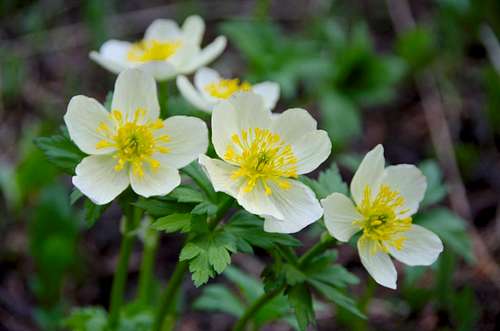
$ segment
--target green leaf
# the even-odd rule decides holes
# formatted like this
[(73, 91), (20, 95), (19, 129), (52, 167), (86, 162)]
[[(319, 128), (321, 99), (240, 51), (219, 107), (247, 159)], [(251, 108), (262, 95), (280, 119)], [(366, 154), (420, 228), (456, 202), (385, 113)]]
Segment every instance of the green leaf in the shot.
[(315, 316), (312, 303), (312, 298), (310, 293), (305, 284), (300, 284), (294, 286), (289, 289), (287, 294), (289, 301), (291, 305), (294, 309), (296, 318), (299, 325), (300, 330), (305, 331), (310, 324), (315, 325)]
[(228, 265), (230, 264), (231, 260), (228, 250), (224, 247), (218, 246), (211, 246), (210, 248), (209, 246), (208, 254), (209, 262), (213, 267), (216, 272), (219, 273), (223, 272)]
[(301, 246), (301, 242), (295, 238), (287, 234), (271, 233), (265, 232), (263, 229), (263, 220), (257, 216), (244, 211), (240, 211), (236, 213), (224, 227), (226, 233), (233, 236), (239, 251), (246, 252), (251, 252), (251, 245), (265, 249), (271, 249), (276, 245), (282, 245), (292, 247), (296, 247)]
[(197, 245), (191, 242), (190, 242), (185, 245), (181, 251), (179, 259), (180, 261), (189, 260), (195, 257), (199, 254), (203, 252), (202, 248), (201, 248)]
[(151, 226), (153, 229), (160, 231), (165, 231), (166, 233), (170, 233), (180, 231), (184, 233), (189, 231), (191, 226), (191, 214), (182, 214), (176, 213), (166, 216), (162, 217), (156, 220)]
[(192, 163), (185, 167), (180, 170), (193, 179), (194, 182), (207, 194), (208, 198), (212, 201), (216, 201), (216, 193), (213, 188), (210, 181), (206, 175), (202, 170), (199, 165), (197, 161), (193, 161)]
[(183, 186), (181, 185), (174, 189), (169, 195), (171, 197), (175, 199), (179, 202), (192, 203), (199, 203), (205, 201), (203, 194), (199, 191), (189, 186)]
[(309, 279), (308, 282), (317, 290), (321, 293), (327, 298), (335, 303), (361, 318), (366, 318), (366, 316), (357, 308), (356, 303), (353, 299), (348, 297), (341, 292), (335, 288), (324, 283), (313, 279)]
[(189, 212), (192, 208), (192, 204), (187, 204), (179, 203), (171, 201), (169, 197), (160, 198), (154, 197), (156, 198), (141, 198), (136, 202), (132, 204), (146, 211), (150, 215), (155, 218), (176, 213), (184, 213)]
[(411, 30), (408, 30), (399, 36), (396, 45), (397, 52), (409, 65), (414, 70), (419, 70), (429, 65), (433, 59), (436, 53), (435, 42), (432, 32), (428, 29), (423, 27), (417, 27)]
[(358, 108), (351, 100), (340, 94), (334, 92), (330, 92), (322, 97), (320, 101), (320, 107), (322, 122), (334, 145), (343, 146), (350, 142), (353, 139), (360, 136), (361, 132), (361, 120)]
[(224, 286), (220, 284), (213, 284), (205, 287), (201, 295), (196, 300), (193, 304), (193, 307), (196, 309), (208, 311), (220, 311), (236, 317), (242, 316), (245, 310), (244, 306), (241, 302), (236, 296), (232, 294), (230, 290)]
[(192, 274), (192, 279), (195, 286), (198, 287), (206, 283), (214, 274), (213, 270), (209, 264), (208, 255), (205, 253), (203, 253), (198, 255), (190, 261), (189, 269)]
[(218, 209), (217, 205), (209, 201), (203, 201), (194, 207), (191, 213), (197, 215), (210, 215), (208, 216), (215, 215)]
[(433, 160), (426, 160), (419, 165), (420, 169), (427, 178), (427, 189), (423, 200), (421, 204), (423, 207), (432, 205), (438, 203), (443, 200), (447, 193), (447, 189), (442, 180), (443, 176), (441, 171), (437, 163)]
[(82, 152), (79, 149), (70, 139), (68, 135), (64, 131), (60, 134), (54, 135), (50, 137), (42, 137), (36, 138), (34, 142), (36, 146), (42, 150), (49, 161), (56, 166), (69, 174), (73, 174), (76, 167), (86, 155)]
[(432, 231), (438, 235), (447, 247), (464, 258), (468, 263), (473, 263), (475, 259), (473, 255), (471, 240), (466, 230), (466, 225), (465, 221), (445, 208), (437, 208), (427, 212), (418, 214), (415, 218), (415, 223), (419, 224)]
[(70, 195), (70, 204), (73, 205), (81, 198), (84, 196), (82, 192), (80, 191), (75, 187), (74, 187)]
[(85, 219), (86, 223), (89, 228), (93, 226), (97, 220), (101, 217), (104, 212), (109, 206), (111, 204), (101, 205), (97, 205), (88, 199), (86, 199), (84, 204), (85, 208)]
[(300, 180), (311, 188), (319, 199), (322, 199), (335, 192), (342, 193), (340, 194), (348, 195), (348, 188), (346, 183), (342, 179), (339, 172), (337, 165), (333, 162), (330, 167), (326, 170), (321, 172), (317, 181), (304, 176), (301, 177)]
[(107, 328), (107, 314), (105, 310), (99, 307), (89, 307), (85, 308), (74, 309), (71, 313), (70, 316), (63, 321), (63, 326), (73, 331), (105, 331)]

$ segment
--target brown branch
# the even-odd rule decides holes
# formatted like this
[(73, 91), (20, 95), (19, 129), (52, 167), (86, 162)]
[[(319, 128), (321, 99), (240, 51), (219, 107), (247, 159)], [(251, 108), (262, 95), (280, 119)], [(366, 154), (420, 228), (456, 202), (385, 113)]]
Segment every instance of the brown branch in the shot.
[[(437, 86), (436, 78), (431, 68), (426, 68), (416, 75), (415, 81), (428, 127), (431, 140), (439, 162), (444, 171), (448, 187), (451, 206), (454, 212), (468, 220), (472, 219), (471, 209), (455, 156), (452, 138), (445, 113), (442, 97)], [(494, 283), (496, 287), (500, 289), (500, 269), (490, 254), (487, 247), (471, 221), (469, 224), (469, 231), (472, 238), (474, 251), (477, 261), (476, 270), (485, 275)], [(416, 26), (409, 4), (407, 0), (386, 0), (391, 20), (397, 33), (401, 33)]]

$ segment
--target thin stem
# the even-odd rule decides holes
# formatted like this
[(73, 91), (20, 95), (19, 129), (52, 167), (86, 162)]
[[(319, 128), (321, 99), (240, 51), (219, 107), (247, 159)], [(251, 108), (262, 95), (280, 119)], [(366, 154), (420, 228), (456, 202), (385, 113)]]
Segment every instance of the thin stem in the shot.
[(176, 297), (184, 276), (188, 269), (188, 261), (179, 261), (176, 266), (174, 271), (162, 296), (160, 300), (159, 307), (155, 319), (152, 330), (155, 331), (161, 331), (162, 329), (163, 322), (167, 313), (173, 308), (174, 300)]
[[(189, 261), (179, 261), (176, 266), (169, 282), (160, 300), (159, 307), (157, 312), (152, 330), (155, 331), (161, 331), (166, 315), (170, 312), (173, 307), (174, 302), (185, 274), (188, 271)], [(224, 197), (224, 199), (218, 207), (218, 209), (214, 217), (208, 221), (208, 225), (209, 231), (213, 231), (222, 220), (227, 212), (233, 204), (234, 200), (229, 197)], [(169, 322), (175, 323), (175, 319)], [(186, 241), (190, 241), (189, 237)]]
[(128, 272), (128, 265), (135, 238), (134, 231), (143, 212), (139, 209), (130, 207), (125, 215), (122, 239), (117, 267), (114, 276), (111, 294), (109, 318), (108, 322), (111, 329), (112, 330), (116, 329), (119, 319), (120, 310), (123, 303), (123, 299)]
[(158, 94), (160, 106), (160, 116), (163, 120), (167, 117), (168, 111), (168, 81), (162, 81), (157, 83), (158, 87)]
[(158, 244), (158, 232), (153, 229), (148, 229), (146, 235), (144, 239), (144, 248), (142, 260), (140, 269), (138, 291), (138, 296), (139, 300), (143, 303), (149, 302), (152, 295), (152, 284), (154, 277), (154, 265)]
[[(285, 284), (280, 287), (270, 291), (266, 292), (246, 310), (242, 317), (238, 321), (233, 328), (233, 331), (242, 331), (250, 320), (251, 320), (260, 309), (285, 289), (287, 285)], [(336, 242), (335, 239), (329, 236), (325, 236), (321, 241), (316, 244), (311, 248), (302, 256), (298, 260), (298, 267), (302, 267), (309, 261), (329, 248)]]
[(266, 292), (246, 310), (244, 314), (238, 321), (233, 328), (233, 331), (243, 331), (246, 325), (262, 307), (283, 291), (286, 287), (286, 285), (277, 288), (270, 291)]

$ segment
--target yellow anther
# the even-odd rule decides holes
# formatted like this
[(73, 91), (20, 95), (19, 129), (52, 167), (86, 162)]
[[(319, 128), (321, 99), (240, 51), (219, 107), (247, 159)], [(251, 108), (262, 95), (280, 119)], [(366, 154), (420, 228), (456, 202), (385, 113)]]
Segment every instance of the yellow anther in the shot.
[(237, 92), (242, 91), (246, 92), (251, 90), (252, 87), (250, 83), (244, 81), (240, 83), (240, 79), (221, 79), (219, 81), (207, 84), (204, 88), (210, 95), (216, 98), (223, 99), (227, 99)]
[(139, 62), (162, 61), (168, 59), (177, 52), (181, 45), (179, 41), (168, 42), (164, 42), (152, 39), (153, 40), (144, 40), (133, 44), (127, 54), (128, 61)]

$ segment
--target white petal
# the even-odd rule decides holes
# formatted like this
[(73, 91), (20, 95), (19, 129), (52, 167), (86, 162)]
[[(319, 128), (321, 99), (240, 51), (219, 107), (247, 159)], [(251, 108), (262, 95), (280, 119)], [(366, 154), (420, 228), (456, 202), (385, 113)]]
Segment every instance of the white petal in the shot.
[(375, 196), (378, 192), (378, 185), (384, 170), (385, 163), (383, 146), (379, 144), (376, 147), (366, 154), (356, 172), (351, 182), (350, 188), (352, 196), (357, 205), (359, 205), (363, 199), (363, 193), (367, 185), (372, 189), (372, 196)]
[(178, 50), (170, 57), (166, 61), (175, 67), (176, 75), (182, 72), (182, 68), (188, 64), (200, 53), (200, 49), (198, 45), (191, 42), (183, 42)]
[(128, 63), (126, 63), (118, 61), (117, 60), (102, 56), (99, 52), (92, 51), (89, 55), (90, 58), (97, 63), (106, 69), (113, 73), (117, 74), (128, 68), (133, 67)]
[(95, 203), (100, 205), (109, 203), (128, 187), (129, 183), (128, 173), (126, 169), (116, 172), (114, 168), (116, 164), (116, 160), (110, 155), (93, 155), (85, 158), (79, 163), (75, 170), (76, 174), (72, 179), (73, 184), (85, 195)]
[(324, 209), (324, 222), (327, 229), (330, 234), (331, 235), (338, 240), (345, 242), (349, 240), (352, 236), (354, 234), (360, 230), (359, 226), (353, 224), (354, 221), (362, 219), (364, 217), (358, 212), (351, 199), (340, 193), (334, 193), (320, 201)]
[(190, 103), (198, 109), (211, 113), (212, 107), (209, 102), (207, 102), (199, 92), (200, 91), (196, 90), (189, 80), (188, 80), (186, 76), (178, 76), (176, 81), (177, 87), (184, 98)]
[(232, 197), (237, 198), (242, 182), (241, 180), (235, 180), (231, 179), (232, 173), (238, 168), (228, 163), (217, 159), (210, 158), (205, 155), (200, 155), (199, 160), (200, 165), (202, 166), (210, 180), (213, 186), (215, 191), (220, 191), (232, 196)]
[[(244, 188), (246, 184), (240, 179), (239, 184), (240, 189), (237, 198), (238, 203), (246, 210), (251, 213), (265, 217), (266, 216), (270, 216), (282, 220), (285, 218), (281, 210), (279, 210), (275, 203), (270, 195), (266, 195), (264, 187), (259, 181), (255, 186), (252, 191), (248, 192), (245, 191)], [(234, 179), (230, 179), (234, 181)]]
[(181, 73), (187, 74), (191, 73), (197, 69), (210, 63), (221, 54), (224, 50), (226, 46), (227, 42), (226, 38), (223, 36), (219, 36), (210, 44), (203, 49), (201, 51), (195, 58), (193, 58), (191, 62), (187, 64), (181, 69), (180, 67)]
[(391, 246), (388, 247), (390, 254), (398, 260), (410, 266), (425, 265), (430, 265), (434, 263), (443, 249), (443, 245), (439, 237), (432, 232), (418, 225), (413, 224), (410, 230), (402, 234), (406, 239), (404, 242), (402, 249), (399, 250)]
[(229, 145), (233, 146), (231, 140), (232, 134), (241, 134), (241, 130), (252, 128), (261, 128), (265, 129), (270, 127), (271, 123), (271, 117), (270, 113), (265, 107), (261, 97), (253, 93), (237, 93), (229, 99), (222, 101), (215, 106), (212, 115), (212, 141), (219, 157), (223, 158), (227, 148)]
[(154, 39), (160, 41), (170, 41), (178, 39), (181, 35), (181, 31), (178, 26), (178, 25), (175, 21), (167, 19), (157, 19), (151, 23), (151, 24), (146, 30), (144, 37), (144, 39), (149, 40)]
[(183, 35), (183, 39), (198, 45), (201, 43), (205, 29), (205, 24), (202, 18), (198, 15), (188, 16), (184, 22), (182, 28)]
[(129, 62), (127, 58), (129, 50), (132, 46), (132, 44), (128, 42), (124, 41), (114, 40), (108, 40), (100, 47), (99, 54), (103, 57), (107, 59), (112, 60), (121, 64), (125, 66), (129, 66)]
[(392, 289), (396, 289), (397, 272), (388, 254), (377, 248), (378, 243), (374, 241), (360, 238), (357, 244), (361, 261), (364, 267), (376, 282), (381, 285)]
[[(313, 191), (308, 187), (302, 183), (296, 180), (286, 179), (282, 179), (291, 185), (289, 189), (282, 189), (276, 183), (268, 182), (273, 192), (269, 196), (270, 200), (283, 215), (283, 218), (273, 217), (265, 217), (264, 230), (268, 232), (291, 233), (297, 232), (321, 218), (323, 211)], [(261, 213), (265, 216), (267, 214)]]
[(174, 66), (170, 62), (164, 61), (149, 61), (151, 62), (140, 63), (136, 65), (137, 68), (152, 76), (156, 81), (162, 81), (167, 80), (173, 78), (176, 74), (176, 70)]
[(101, 104), (94, 99), (80, 95), (74, 97), (70, 100), (64, 120), (71, 138), (82, 151), (88, 154), (106, 154), (112, 152), (114, 148), (107, 148), (97, 149), (95, 144), (104, 139), (104, 136), (97, 131), (97, 128), (100, 123), (106, 123), (110, 129), (114, 129), (114, 125), (108, 116), (109, 114)]
[(381, 180), (381, 183), (389, 186), (393, 191), (397, 191), (402, 195), (405, 200), (405, 204), (398, 209), (402, 210), (408, 210), (402, 217), (412, 216), (418, 209), (419, 205), (423, 198), (426, 190), (427, 184), (426, 178), (420, 170), (413, 165), (401, 164), (402, 165), (391, 166), (387, 167)]
[(280, 85), (274, 82), (266, 81), (252, 86), (252, 91), (257, 94), (262, 96), (264, 98), (264, 102), (265, 106), (271, 110), (274, 108), (279, 98), (280, 92)]
[(298, 160), (297, 168), (298, 174), (302, 174), (311, 172), (327, 159), (331, 152), (331, 141), (326, 132), (322, 130), (316, 130), (316, 122), (306, 110), (302, 109), (290, 109), (273, 118), (273, 132), (277, 132), (285, 142), (292, 145), (293, 151)]
[(171, 140), (163, 145), (168, 148), (169, 152), (165, 154), (159, 154), (155, 157), (161, 162), (178, 169), (187, 165), (198, 158), (201, 154), (205, 153), (208, 147), (208, 130), (206, 124), (200, 119), (194, 117), (182, 116), (173, 116), (164, 121), (164, 129), (158, 130), (158, 134), (167, 134)]
[(144, 197), (157, 196), (162, 196), (169, 193), (180, 184), (181, 179), (178, 170), (165, 164), (161, 164), (159, 168), (152, 169), (149, 164), (143, 164), (144, 175), (141, 177), (134, 175), (132, 170), (129, 171), (130, 182), (134, 192)]
[(211, 96), (206, 90), (207, 85), (221, 81), (221, 75), (216, 71), (210, 68), (202, 67), (195, 72), (194, 78), (194, 82), (195, 86), (201, 94), (206, 100), (214, 103), (220, 99)]
[(132, 119), (136, 110), (139, 109), (145, 109), (147, 118), (151, 120), (156, 120), (159, 116), (160, 109), (157, 96), (156, 84), (152, 76), (139, 69), (130, 69), (121, 73), (116, 80), (112, 103), (112, 110), (117, 110), (123, 113), (127, 118)]

